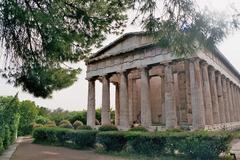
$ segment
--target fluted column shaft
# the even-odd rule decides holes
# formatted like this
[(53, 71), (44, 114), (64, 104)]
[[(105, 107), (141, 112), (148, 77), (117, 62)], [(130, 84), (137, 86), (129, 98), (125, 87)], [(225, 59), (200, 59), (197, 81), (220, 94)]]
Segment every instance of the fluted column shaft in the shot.
[(203, 77), (202, 76), (203, 82), (203, 92), (204, 98), (205, 112), (206, 124), (208, 125), (212, 125), (213, 123), (213, 118), (212, 103), (210, 87), (209, 77), (208, 70), (208, 66), (206, 62), (205, 61), (202, 65)]
[(150, 93), (150, 85), (149, 81), (148, 70), (145, 68), (141, 68), (141, 122), (142, 126), (147, 127), (151, 126), (152, 122), (151, 114), (151, 110)]
[(120, 119), (120, 93), (119, 84), (115, 84), (115, 93), (116, 91), (115, 96), (115, 125), (119, 125)]
[(230, 82), (231, 81), (227, 80), (227, 89), (228, 97), (229, 105), (230, 119), (231, 122), (234, 122), (234, 115), (233, 106), (231, 92)]
[(209, 71), (211, 92), (212, 100), (213, 112), (213, 116), (214, 124), (219, 124), (220, 122), (219, 106), (218, 99), (217, 89), (216, 82), (216, 77), (214, 68), (211, 67)]
[(221, 123), (225, 123), (226, 122), (225, 111), (224, 106), (225, 108), (224, 104), (223, 93), (222, 81), (222, 77), (220, 73), (218, 71), (217, 76), (217, 85), (218, 101), (219, 105), (220, 121)]
[(236, 122), (237, 120), (236, 106), (235, 101), (234, 94), (235, 96), (234, 91), (234, 86), (232, 82), (230, 83), (230, 87), (231, 97), (232, 105), (233, 115), (232, 113), (233, 118), (233, 122)]
[(227, 86), (225, 77), (222, 78), (223, 88), (223, 94), (224, 104), (225, 116), (226, 122), (230, 122), (230, 115), (229, 106), (229, 102), (227, 90)]
[(89, 80), (88, 83), (88, 101), (87, 116), (87, 125), (93, 127), (95, 126), (95, 112), (96, 114), (95, 107), (95, 80)]
[(190, 79), (191, 95), (192, 113), (193, 116), (192, 117), (193, 123), (192, 121), (193, 130), (196, 130), (205, 128), (205, 116), (204, 105), (202, 87), (202, 81), (201, 72), (200, 68), (199, 59), (192, 59), (190, 62), (189, 66), (190, 70)]
[(110, 115), (110, 84), (109, 80), (107, 76), (103, 76), (102, 83), (102, 104), (101, 115), (101, 119), (102, 125), (106, 125), (111, 124)]
[(128, 97), (128, 83), (127, 76), (125, 72), (121, 72), (123, 73), (120, 73), (120, 126), (124, 128), (128, 128), (129, 126), (129, 114)]
[(174, 102), (174, 82), (172, 70), (172, 66), (169, 64), (165, 66), (165, 112), (166, 124), (166, 128), (169, 129), (176, 128), (177, 126), (177, 119), (176, 108), (176, 104)]

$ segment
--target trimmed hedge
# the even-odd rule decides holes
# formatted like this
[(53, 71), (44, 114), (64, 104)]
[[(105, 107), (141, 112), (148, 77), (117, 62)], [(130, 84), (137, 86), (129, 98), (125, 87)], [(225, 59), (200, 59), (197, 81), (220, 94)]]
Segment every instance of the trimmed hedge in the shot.
[(33, 133), (34, 143), (41, 143), (45, 144), (54, 145), (66, 146), (74, 148), (87, 148), (95, 146), (93, 145), (95, 144), (97, 131), (86, 130), (82, 130), (76, 131), (71, 129), (61, 128), (36, 128)]
[(114, 125), (103, 125), (101, 126), (100, 126), (98, 130), (101, 131), (118, 131), (118, 128)]
[(173, 155), (177, 152), (186, 156), (193, 159), (217, 159), (219, 154), (227, 150), (231, 139), (231, 135), (225, 132), (208, 132), (204, 131), (192, 132), (172, 132), (168, 131), (166, 132), (102, 132), (97, 135), (97, 142), (103, 145), (106, 151), (118, 151), (123, 149), (126, 144), (132, 149), (132, 151), (138, 154), (151, 155), (157, 156), (161, 154), (169, 154)]
[(145, 127), (141, 126), (136, 126), (138, 127), (134, 127), (128, 130), (130, 131), (134, 131), (134, 132), (138, 131), (143, 132), (148, 132), (148, 131)]
[(126, 138), (124, 132), (113, 131), (110, 131), (106, 132), (102, 132), (98, 133), (97, 138), (97, 143), (99, 143), (103, 145), (106, 151), (121, 151), (127, 143), (127, 139)]
[[(96, 142), (102, 146), (107, 151), (121, 151), (125, 149), (131, 149), (127, 150), (139, 154), (149, 155), (154, 156), (158, 156), (162, 154), (166, 154), (173, 155), (177, 153), (185, 156), (192, 159), (218, 159), (219, 154), (228, 150), (228, 146), (232, 137), (231, 133), (223, 132), (209, 132), (205, 131), (189, 132), (175, 132), (171, 131), (161, 132), (129, 132), (111, 131), (99, 132), (92, 130), (78, 130), (59, 128), (38, 128), (34, 130), (33, 137), (35, 138), (34, 143), (45, 143), (53, 145), (58, 145), (71, 147), (76, 148), (86, 148), (93, 147)], [(0, 140), (0, 146), (5, 144)]]

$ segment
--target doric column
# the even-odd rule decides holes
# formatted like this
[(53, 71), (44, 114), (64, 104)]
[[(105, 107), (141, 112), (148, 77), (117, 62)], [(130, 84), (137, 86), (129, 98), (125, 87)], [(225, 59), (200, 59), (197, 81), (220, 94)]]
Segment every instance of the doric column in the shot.
[(203, 62), (202, 65), (202, 70), (203, 88), (204, 101), (205, 109), (205, 116), (206, 124), (208, 125), (212, 125), (213, 123), (213, 116), (212, 103), (210, 87), (209, 77), (208, 70), (208, 64), (205, 62)]
[(119, 125), (120, 119), (120, 92), (119, 85), (117, 82), (115, 85), (115, 93), (116, 91), (115, 96), (115, 125)]
[(109, 78), (107, 76), (103, 76), (102, 83), (102, 104), (101, 115), (101, 119), (102, 125), (106, 125), (111, 124), (110, 115), (110, 85)]
[(213, 112), (213, 116), (214, 124), (219, 124), (220, 122), (219, 106), (218, 100), (217, 89), (216, 84), (216, 80), (215, 69), (212, 67), (210, 67), (209, 72), (210, 84), (211, 92), (212, 100)]
[(191, 95), (192, 113), (192, 121), (193, 130), (196, 130), (205, 128), (205, 116), (204, 105), (202, 87), (202, 80), (200, 66), (198, 57), (193, 59), (192, 58), (189, 65), (190, 71), (190, 79)]
[(240, 87), (236, 86), (236, 98), (237, 102), (238, 114), (238, 121), (240, 121), (240, 101), (239, 88)]
[(231, 92), (230, 82), (228, 78), (227, 80), (227, 87), (228, 99), (229, 105), (230, 119), (231, 122), (234, 122), (234, 117), (233, 114), (234, 116), (233, 106)]
[(87, 116), (87, 125), (93, 127), (95, 126), (95, 111), (96, 113), (95, 108), (95, 81), (94, 79), (90, 79), (89, 81), (88, 79), (88, 101)]
[(147, 68), (141, 68), (141, 123), (144, 127), (148, 127), (152, 125), (151, 111), (150, 94), (150, 88), (148, 72)]
[(233, 92), (232, 90), (233, 95), (233, 99), (234, 107), (235, 113), (234, 111), (235, 115), (235, 122), (238, 122), (239, 120), (238, 114), (239, 112), (238, 113), (239, 109), (238, 111), (237, 100), (236, 86), (233, 82), (232, 87)]
[(127, 77), (127, 73), (123, 72), (121, 72), (120, 75), (120, 127), (125, 128), (123, 129), (129, 128), (129, 114), (128, 97), (128, 86), (127, 81), (128, 83)]
[(186, 83), (186, 95), (187, 105), (186, 103), (187, 107), (188, 123), (190, 125), (192, 125), (192, 111), (191, 98), (191, 94), (190, 79), (190, 73), (189, 60), (186, 60), (185, 63)]
[(226, 122), (225, 111), (224, 106), (225, 108), (224, 104), (223, 93), (222, 81), (222, 77), (220, 73), (221, 72), (217, 72), (217, 91), (219, 107), (220, 117), (220, 121), (221, 123), (225, 123)]
[(165, 112), (166, 124), (166, 128), (169, 129), (176, 128), (177, 126), (177, 119), (176, 108), (176, 104), (174, 102), (174, 83), (172, 70), (172, 66), (171, 64), (167, 64), (165, 67)]
[(227, 89), (226, 78), (224, 77), (222, 77), (223, 90), (223, 94), (224, 104), (225, 116), (226, 122), (230, 122), (230, 118), (229, 105)]
[(232, 114), (233, 118), (233, 122), (236, 122), (237, 120), (236, 106), (235, 102), (234, 93), (234, 85), (231, 81), (230, 85), (231, 99), (232, 103), (233, 115)]
[(161, 120), (162, 124), (164, 124), (165, 126), (166, 122), (165, 107), (165, 76), (161, 76), (161, 96), (162, 110), (162, 119)]
[(133, 120), (134, 122), (133, 117), (133, 79), (128, 79), (128, 99), (129, 113), (129, 123), (130, 125), (133, 124)]

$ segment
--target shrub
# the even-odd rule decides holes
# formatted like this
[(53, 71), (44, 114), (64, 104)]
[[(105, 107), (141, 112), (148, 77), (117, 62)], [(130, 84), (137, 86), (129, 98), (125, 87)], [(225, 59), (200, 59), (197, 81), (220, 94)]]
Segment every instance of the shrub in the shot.
[(145, 128), (141, 126), (136, 126), (138, 127), (134, 127), (129, 130), (130, 131), (137, 131), (145, 132), (149, 131)]
[(86, 130), (82, 130), (80, 131), (71, 131), (73, 132), (69, 133), (72, 141), (74, 143), (74, 147), (77, 148), (81, 148), (79, 149), (93, 147), (96, 141), (96, 137), (97, 131), (90, 131)]
[(60, 128), (68, 128), (72, 129), (73, 127), (71, 123), (67, 120), (62, 120), (59, 125)]
[(80, 127), (81, 126), (83, 126), (83, 123), (80, 121), (76, 120), (73, 124), (74, 129), (76, 129)]
[(37, 116), (38, 111), (36, 106), (34, 102), (28, 100), (20, 102), (19, 108), (20, 118), (18, 133), (18, 134), (22, 136), (31, 134), (33, 129), (31, 124), (35, 121), (35, 119)]
[(110, 132), (100, 132), (97, 136), (97, 141), (98, 143), (103, 145), (106, 151), (121, 151), (127, 143), (127, 139), (125, 138), (125, 134), (122, 132), (112, 131), (108, 131)]
[(33, 133), (34, 143), (41, 143), (45, 144), (56, 145), (67, 146), (75, 148), (84, 148), (93, 147), (94, 145), (95, 144), (97, 131), (76, 131), (71, 129), (61, 128), (36, 128)]
[(129, 145), (130, 145), (134, 152), (142, 154), (153, 155), (157, 155), (161, 153), (164, 149), (166, 141), (166, 139), (161, 136), (162, 135), (157, 133), (139, 132), (128, 132), (126, 135), (126, 137), (128, 141)]
[(185, 138), (181, 141), (181, 146), (179, 147), (179, 151), (182, 152), (192, 158), (207, 159), (217, 159), (220, 153), (226, 151), (230, 142), (231, 138), (231, 135), (225, 132), (205, 132), (201, 131), (203, 132), (196, 132), (192, 134), (189, 134), (189, 136)]
[(55, 122), (53, 121), (48, 121), (47, 124), (44, 125), (44, 127), (51, 127), (49, 128), (53, 127), (57, 127)]
[(116, 126), (112, 125), (102, 125), (101, 128), (100, 126), (98, 130), (101, 131), (118, 131), (118, 128)]
[(35, 123), (44, 125), (48, 123), (50, 120), (48, 118), (41, 116), (37, 116), (35, 120)]
[(78, 127), (77, 126), (76, 130), (92, 130), (92, 127), (91, 126), (83, 125)]
[(32, 124), (33, 129), (40, 128), (44, 126), (42, 124), (32, 123)]
[(39, 143), (54, 144), (57, 142), (56, 131), (59, 129), (57, 128), (46, 128), (42, 127), (44, 128), (37, 128), (33, 131), (33, 135), (34, 141), (35, 143)]

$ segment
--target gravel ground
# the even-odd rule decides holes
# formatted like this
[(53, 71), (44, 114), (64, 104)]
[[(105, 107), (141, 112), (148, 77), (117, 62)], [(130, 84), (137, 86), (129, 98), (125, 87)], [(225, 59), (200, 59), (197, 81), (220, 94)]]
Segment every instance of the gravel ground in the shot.
[(32, 144), (32, 139), (25, 139), (18, 147), (11, 160), (125, 160), (120, 158), (103, 155), (99, 155), (93, 151), (86, 150), (88, 151), (75, 150), (62, 147), (46, 146), (44, 145)]

